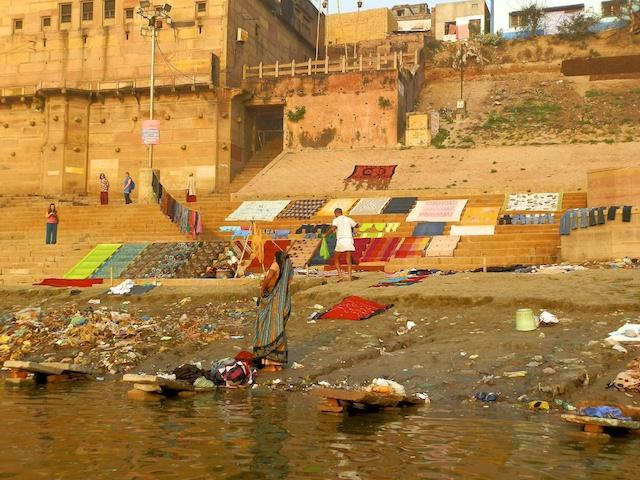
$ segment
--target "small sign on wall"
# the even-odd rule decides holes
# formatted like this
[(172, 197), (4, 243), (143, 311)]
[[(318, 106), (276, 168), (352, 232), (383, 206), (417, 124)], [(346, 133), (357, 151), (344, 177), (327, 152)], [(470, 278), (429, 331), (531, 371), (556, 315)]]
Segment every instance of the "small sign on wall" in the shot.
[(160, 120), (144, 120), (142, 123), (142, 143), (145, 145), (160, 145)]

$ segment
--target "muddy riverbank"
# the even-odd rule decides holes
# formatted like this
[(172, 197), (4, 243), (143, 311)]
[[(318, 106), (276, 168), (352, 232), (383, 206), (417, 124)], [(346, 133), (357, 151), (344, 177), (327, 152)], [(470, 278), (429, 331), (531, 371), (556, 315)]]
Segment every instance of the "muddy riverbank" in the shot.
[[(427, 392), (434, 402), (464, 402), (479, 391), (499, 393), (502, 400), (512, 402), (524, 395), (531, 399), (559, 397), (571, 401), (584, 397), (633, 402), (622, 393), (604, 388), (630, 359), (640, 355), (640, 347), (627, 346), (628, 353), (619, 353), (603, 342), (608, 334), (626, 322), (640, 319), (640, 271), (600, 269), (554, 275), (499, 273), (477, 273), (430, 277), (413, 286), (370, 288), (385, 275), (377, 273), (365, 274), (351, 284), (319, 279), (296, 279), (292, 316), (288, 328), (290, 362), (296, 366), (278, 374), (260, 374), (259, 383), (277, 383), (279, 388), (304, 388), (320, 382), (350, 385), (364, 384), (381, 375), (403, 383), (409, 391)], [(162, 285), (141, 296), (120, 297), (105, 295), (105, 287), (94, 287), (73, 295), (66, 289), (4, 287), (1, 292), (0, 311), (5, 317), (2, 357), (41, 360), (70, 358), (96, 366), (104, 377), (118, 378), (119, 373), (167, 371), (184, 362), (203, 361), (203, 365), (250, 347), (254, 323), (256, 284), (244, 282), (238, 285), (185, 287)], [(307, 323), (316, 304), (328, 308), (348, 295), (357, 295), (382, 303), (395, 305), (386, 312), (360, 322), (319, 320)], [(560, 323), (531, 332), (516, 332), (513, 325), (516, 308), (546, 309), (560, 318)], [(12, 338), (6, 315), (27, 307), (41, 307), (41, 330), (22, 333), (28, 344)], [(131, 317), (120, 322), (122, 332), (109, 326), (112, 311)], [(57, 321), (69, 341), (55, 343), (58, 330), (46, 326)], [(64, 326), (77, 314), (87, 317), (85, 324), (74, 327)], [(508, 372), (525, 371), (526, 375), (508, 379)], [(407, 331), (407, 321), (415, 322), (415, 327)], [(126, 354), (125, 362), (115, 361)]]

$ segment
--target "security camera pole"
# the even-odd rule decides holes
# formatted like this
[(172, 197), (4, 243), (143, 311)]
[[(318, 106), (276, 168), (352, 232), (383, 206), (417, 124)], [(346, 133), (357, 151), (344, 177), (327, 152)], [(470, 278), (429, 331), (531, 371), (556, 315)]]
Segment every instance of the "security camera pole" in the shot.
[[(142, 36), (151, 35), (150, 97), (149, 120), (154, 120), (154, 114), (155, 78), (155, 54), (158, 28), (162, 28), (161, 20), (165, 20), (167, 24), (171, 24), (172, 20), (169, 14), (172, 8), (170, 4), (166, 3), (159, 5), (152, 5), (151, 1), (147, 0), (141, 0), (138, 12), (140, 16), (148, 21), (148, 26), (142, 25), (141, 32)], [(148, 143), (148, 167), (153, 169), (153, 143)]]

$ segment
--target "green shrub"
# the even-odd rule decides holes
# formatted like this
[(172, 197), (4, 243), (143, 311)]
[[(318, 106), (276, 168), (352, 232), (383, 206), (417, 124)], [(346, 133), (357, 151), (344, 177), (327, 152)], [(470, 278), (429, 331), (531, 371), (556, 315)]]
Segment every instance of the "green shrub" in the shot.
[(287, 117), (291, 122), (296, 123), (303, 119), (305, 117), (306, 111), (306, 107), (302, 106), (298, 106), (293, 110), (288, 110), (287, 113)]
[(444, 148), (444, 142), (448, 139), (450, 135), (449, 130), (440, 128), (438, 132), (432, 139), (431, 143), (434, 147), (439, 148), (439, 149)]

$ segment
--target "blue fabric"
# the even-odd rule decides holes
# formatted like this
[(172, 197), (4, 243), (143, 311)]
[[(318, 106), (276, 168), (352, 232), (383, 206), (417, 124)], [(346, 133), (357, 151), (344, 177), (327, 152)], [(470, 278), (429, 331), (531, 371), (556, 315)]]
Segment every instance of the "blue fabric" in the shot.
[(588, 226), (588, 209), (584, 208), (579, 209), (580, 221), (580, 228), (587, 228)]
[(413, 237), (428, 237), (440, 235), (443, 235), (446, 223), (444, 222), (421, 222), (416, 225), (412, 234)]
[(620, 420), (624, 420), (628, 421), (633, 419), (631, 417), (623, 416), (622, 412), (619, 408), (603, 405), (604, 406), (588, 407), (581, 409), (581, 415), (599, 418), (606, 418)]
[(560, 234), (563, 235), (569, 235), (571, 231), (571, 211), (566, 211), (561, 218), (560, 223)]
[(123, 192), (128, 194), (131, 193), (132, 187), (131, 189), (131, 185), (127, 187), (127, 184), (130, 178), (131, 177), (128, 177), (124, 179), (123, 185), (124, 187)]
[[(309, 263), (310, 266), (326, 265), (329, 264), (329, 259), (324, 259), (320, 254), (320, 249), (318, 249)], [(334, 254), (337, 240), (335, 235), (330, 235), (327, 239), (327, 244), (329, 251), (332, 257)]]
[(46, 225), (46, 239), (45, 237), (46, 244), (56, 244), (57, 242), (57, 228), (58, 224), (54, 224), (48, 223)]
[(387, 205), (383, 210), (382, 214), (402, 214), (409, 213), (414, 207), (417, 201), (417, 197), (400, 197), (396, 198), (392, 198)]
[(570, 215), (570, 227), (573, 231), (574, 230), (578, 228), (578, 211), (575, 209), (569, 211)]

